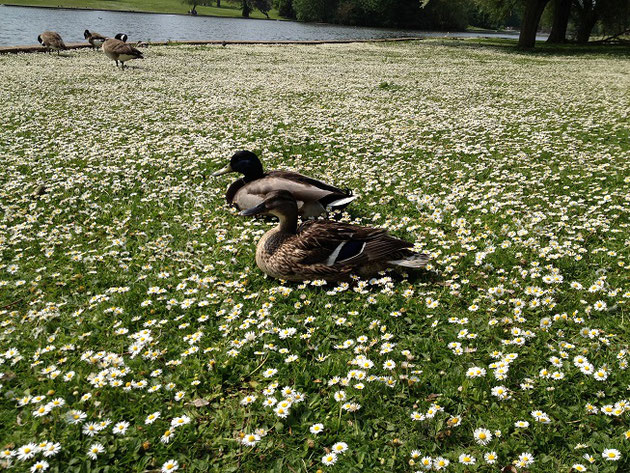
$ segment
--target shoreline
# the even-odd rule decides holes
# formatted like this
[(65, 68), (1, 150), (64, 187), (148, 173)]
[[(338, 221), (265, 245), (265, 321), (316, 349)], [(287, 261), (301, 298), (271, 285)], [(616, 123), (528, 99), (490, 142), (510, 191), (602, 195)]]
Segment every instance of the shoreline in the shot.
[[(278, 25), (294, 23), (300, 25), (317, 25), (334, 27), (363, 28), (374, 28), (378, 30), (393, 30), (397, 33), (390, 38), (373, 38), (366, 35), (360, 39), (352, 38), (352, 33), (344, 35), (348, 39), (336, 40), (321, 40), (317, 39), (305, 40), (237, 40), (225, 41), (226, 44), (313, 44), (367, 42), (388, 39), (402, 40), (423, 39), (430, 37), (459, 38), (464, 38), (468, 35), (481, 38), (490, 38), (498, 36), (502, 36), (508, 39), (515, 39), (519, 36), (517, 31), (504, 31), (488, 30), (469, 27), (464, 30), (451, 31), (447, 30), (428, 30), (424, 31), (377, 27), (359, 27), (326, 23), (304, 23), (286, 19), (281, 20), (275, 18), (271, 21), (282, 21)], [(18, 5), (10, 3), (0, 3), (0, 7), (4, 6), (16, 8), (43, 9), (47, 9), (52, 11), (83, 12), (121, 13), (159, 15), (210, 19), (215, 18), (221, 20), (241, 20), (245, 18), (207, 14), (201, 14), (194, 16), (184, 13), (167, 13), (152, 11), (107, 9), (84, 7)], [(0, 44), (0, 53), (41, 52), (45, 49), (37, 44), (32, 44), (26, 37), (24, 43), (12, 44), (9, 38), (5, 38), (4, 46)], [(182, 39), (171, 41), (167, 36), (166, 40), (150, 42), (155, 45), (176, 44), (203, 45), (223, 44), (224, 40), (219, 39), (209, 40), (194, 40)], [(67, 43), (70, 49), (79, 49), (85, 47), (87, 43), (79, 42)], [(266, 18), (247, 18), (254, 20), (266, 20)], [(185, 21), (174, 19), (168, 21)], [(74, 37), (75, 41), (81, 39)]]
[[(422, 37), (402, 37), (400, 38), (355, 39), (333, 40), (317, 40), (295, 41), (245, 40), (226, 41), (216, 40), (178, 41), (160, 41), (146, 43), (151, 46), (188, 45), (196, 45), (200, 46), (207, 45), (290, 45), (312, 45), (335, 44), (363, 43), (384, 42), (393, 42), (420, 41), (426, 39)], [(0, 55), (5, 54), (30, 53), (43, 53), (48, 52), (46, 48), (40, 45), (27, 45), (23, 46), (8, 46), (0, 47)], [(87, 43), (67, 43), (67, 50), (92, 48), (91, 44)]]
[(78, 7), (51, 6), (47, 5), (28, 5), (5, 3), (0, 3), (0, 7), (5, 6), (9, 7), (30, 8), (43, 8), (53, 10), (86, 11), (95, 11), (123, 13), (147, 14), (158, 15), (171, 15), (188, 17), (192, 18), (201, 17), (215, 18), (236, 19), (253, 20), (276, 21), (294, 21), (292, 20), (284, 19), (262, 18), (245, 18), (241, 16), (223, 16), (208, 14), (203, 14), (191, 15), (187, 13), (144, 11), (146, 10), (133, 10), (111, 9), (100, 8)]
[[(26, 5), (6, 3), (0, 3), (0, 6), (27, 8), (44, 8), (54, 10), (83, 11), (94, 11), (159, 15), (171, 15), (188, 17), (193, 18), (200, 17), (230, 19), (257, 20), (269, 21), (290, 22), (303, 23), (296, 20), (287, 18), (257, 18), (253, 17), (245, 18), (241, 16), (223, 16), (200, 13), (194, 16), (187, 13), (174, 13), (139, 10), (105, 9), (101, 8), (77, 7), (50, 6), (30, 5)], [(508, 30), (493, 30), (479, 29), (474, 27), (470, 27), (463, 30), (457, 30), (454, 32), (463, 33), (471, 32), (469, 33), (508, 34), (518, 35), (518, 31)], [(357, 25), (345, 25), (332, 23), (310, 22), (302, 22), (305, 24), (311, 24), (354, 27), (361, 28), (374, 28), (387, 30), (390, 29), (405, 31), (405, 29), (384, 27)], [(452, 30), (428, 30), (434, 32), (449, 32)], [(413, 29), (406, 29), (409, 31), (416, 31)]]

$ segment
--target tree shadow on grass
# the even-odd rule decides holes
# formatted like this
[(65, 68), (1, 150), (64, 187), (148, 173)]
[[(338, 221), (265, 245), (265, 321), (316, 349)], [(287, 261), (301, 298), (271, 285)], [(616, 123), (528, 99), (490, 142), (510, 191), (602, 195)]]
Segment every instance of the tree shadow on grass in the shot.
[(423, 269), (401, 271), (400, 269), (394, 269), (386, 273), (391, 277), (393, 281), (400, 283), (403, 282), (407, 282), (414, 286), (422, 284), (427, 284), (441, 286), (445, 285), (443, 277), (434, 271)]
[(507, 39), (487, 38), (463, 39), (456, 38), (440, 40), (440, 44), (478, 50), (495, 50), (499, 52), (526, 57), (567, 57), (612, 56), (630, 60), (630, 45), (622, 44), (596, 44), (592, 43), (586, 44), (569, 43), (561, 44), (548, 44), (542, 41), (538, 41), (535, 48), (531, 49), (522, 49), (518, 48), (516, 40)]

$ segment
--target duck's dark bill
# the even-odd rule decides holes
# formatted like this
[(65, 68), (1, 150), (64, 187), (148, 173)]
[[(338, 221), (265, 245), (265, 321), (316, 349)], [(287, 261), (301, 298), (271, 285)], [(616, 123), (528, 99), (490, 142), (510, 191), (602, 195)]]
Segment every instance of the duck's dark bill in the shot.
[(264, 202), (262, 203), (249, 209), (244, 210), (240, 212), (240, 215), (245, 216), (249, 216), (256, 215), (265, 211), (266, 209)]
[(212, 176), (215, 177), (232, 172), (233, 172), (231, 165), (232, 164), (228, 164), (227, 166), (213, 173)]

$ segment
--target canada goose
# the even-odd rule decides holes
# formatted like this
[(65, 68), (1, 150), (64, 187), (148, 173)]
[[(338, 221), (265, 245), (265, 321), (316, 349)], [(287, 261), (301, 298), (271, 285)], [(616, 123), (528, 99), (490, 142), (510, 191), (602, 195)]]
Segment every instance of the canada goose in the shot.
[(143, 57), (142, 53), (137, 49), (127, 44), (120, 40), (108, 38), (103, 44), (102, 48), (104, 52), (110, 59), (115, 60), (117, 68), (119, 60), (121, 63), (121, 70), (125, 67), (124, 63), (129, 60), (134, 59), (142, 59)]
[(128, 35), (121, 33), (117, 34), (116, 34), (114, 38), (126, 43), (128, 38)]
[(260, 214), (275, 215), (279, 220), (278, 226), (264, 234), (257, 245), (256, 262), (259, 268), (268, 275), (275, 278), (294, 281), (313, 280), (340, 281), (349, 279), (353, 273), (363, 277), (372, 276), (389, 267), (397, 267), (417, 269), (425, 267), (430, 256), (411, 251), (412, 243), (390, 236), (385, 229), (366, 227), (342, 223), (330, 220), (309, 220), (297, 226), (298, 213), (297, 202), (290, 192), (283, 190), (270, 192), (262, 203), (253, 208), (242, 211), (240, 215), (251, 216)]
[(84, 32), (84, 38), (91, 44), (94, 49), (96, 49), (100, 48), (107, 38), (95, 32), (90, 32), (87, 28)]
[(251, 208), (261, 203), (269, 192), (276, 190), (287, 190), (297, 199), (300, 214), (305, 217), (316, 217), (327, 212), (325, 208), (338, 209), (343, 209), (357, 197), (351, 191), (341, 189), (312, 178), (293, 172), (280, 170), (265, 172), (259, 159), (255, 154), (249, 151), (239, 151), (233, 155), (228, 165), (222, 169), (213, 173), (213, 176), (219, 176), (226, 173), (233, 172), (242, 173), (244, 177), (234, 182), (228, 189), (226, 195), (226, 201), (240, 210)]
[(59, 55), (60, 50), (65, 50), (66, 46), (61, 37), (57, 32), (46, 31), (37, 37), (39, 43), (43, 46), (48, 49), (48, 52), (50, 52), (55, 49)]

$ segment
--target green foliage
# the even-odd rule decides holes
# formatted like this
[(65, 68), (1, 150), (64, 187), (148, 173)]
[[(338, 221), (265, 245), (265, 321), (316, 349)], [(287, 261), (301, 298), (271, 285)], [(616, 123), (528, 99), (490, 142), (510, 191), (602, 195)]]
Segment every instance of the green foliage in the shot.
[(293, 6), (297, 19), (301, 21), (323, 21), (354, 25), (436, 29), (465, 29), (469, 22), (469, 17), (476, 9), (465, 0), (433, 0), (423, 3), (416, 0), (293, 0)]
[[(190, 8), (187, 0), (67, 0), (11, 0), (10, 4), (22, 5), (76, 8), (109, 9), (127, 11), (132, 11), (185, 14)], [(223, 17), (240, 17), (242, 9), (242, 0), (222, 0), (216, 3), (212, 0), (206, 0), (197, 2), (196, 9), (199, 15), (207, 15)], [(260, 11), (254, 10), (250, 16), (254, 18), (266, 18)], [(268, 15), (274, 19), (280, 18), (276, 10), (271, 10)], [(220, 7), (215, 4), (220, 3)]]
[(270, 0), (253, 0), (253, 6), (257, 9), (267, 17), (268, 17), (268, 14), (272, 7), (272, 1)]
[(603, 34), (614, 34), (627, 30), (630, 26), (630, 0), (573, 0), (572, 11), (576, 34), (578, 41), (587, 41), (590, 35), (590, 32), (596, 29)]
[(334, 21), (334, 15), (337, 5), (337, 0), (293, 0), (293, 8), (298, 21), (313, 22), (327, 22)]
[(469, 0), (431, 0), (424, 8), (421, 12), (422, 20), (421, 27), (426, 28), (444, 30), (451, 29), (464, 30), (470, 23), (470, 19), (473, 13), (477, 11)]
[(515, 26), (520, 25), (520, 20), (523, 10), (525, 0), (474, 0), (473, 3), (477, 6), (476, 10), (478, 15), (482, 18), (494, 22), (494, 25)]
[(616, 34), (630, 29), (630, 0), (615, 0), (611, 2), (610, 8), (602, 9), (599, 15), (600, 18), (601, 32), (604, 36)]
[(296, 19), (296, 15), (295, 11), (293, 7), (293, 0), (274, 0), (274, 7), (278, 12), (281, 17), (292, 19)]

